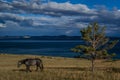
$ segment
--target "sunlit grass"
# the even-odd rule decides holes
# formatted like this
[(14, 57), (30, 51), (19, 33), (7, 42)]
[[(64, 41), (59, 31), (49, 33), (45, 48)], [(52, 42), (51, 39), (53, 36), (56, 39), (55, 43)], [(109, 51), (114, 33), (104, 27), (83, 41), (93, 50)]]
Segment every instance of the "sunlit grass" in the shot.
[[(91, 70), (90, 72), (90, 67), (91, 65), (89, 60), (79, 59), (68, 58), (54, 57), (40, 56), (22, 55), (0, 55), (0, 80), (93, 80)], [(94, 80), (120, 80), (120, 61), (113, 62), (109, 62), (102, 60), (97, 60), (95, 65), (96, 67), (96, 69), (94, 73)], [(44, 64), (45, 69), (41, 73), (41, 71), (36, 72), (34, 67), (35, 66), (31, 67), (32, 71), (27, 73), (25, 70), (25, 66), (21, 66), (20, 68), (17, 68), (17, 61), (21, 59), (28, 58), (35, 58), (33, 57), (38, 57), (42, 59)]]

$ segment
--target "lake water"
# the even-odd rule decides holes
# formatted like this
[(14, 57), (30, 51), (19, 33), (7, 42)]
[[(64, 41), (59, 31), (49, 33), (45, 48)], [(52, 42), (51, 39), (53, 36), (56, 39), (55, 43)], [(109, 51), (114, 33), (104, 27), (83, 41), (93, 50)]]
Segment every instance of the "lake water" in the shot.
[[(26, 54), (39, 55), (48, 56), (69, 57), (73, 57), (79, 55), (76, 53), (74, 53), (69, 50), (79, 44), (83, 44), (83, 41), (71, 40), (60, 40), (62, 41), (58, 40), (0, 40), (0, 53), (15, 54)], [(109, 52), (114, 52), (118, 55), (115, 57), (120, 59), (120, 42)]]

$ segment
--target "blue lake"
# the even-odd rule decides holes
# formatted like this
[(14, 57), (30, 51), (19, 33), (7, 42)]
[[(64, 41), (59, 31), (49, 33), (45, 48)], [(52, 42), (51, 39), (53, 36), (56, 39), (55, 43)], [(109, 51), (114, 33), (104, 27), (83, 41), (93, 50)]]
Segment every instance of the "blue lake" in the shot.
[[(76, 53), (71, 52), (71, 50), (69, 50), (77, 45), (82, 44), (84, 44), (84, 42), (80, 40), (79, 41), (75, 40), (0, 40), (0, 53), (16, 54), (27, 54), (36, 55), (51, 56), (69, 57), (73, 57), (79, 55)], [(117, 54), (116, 58), (119, 58), (120, 60), (120, 42), (109, 52), (113, 52)]]

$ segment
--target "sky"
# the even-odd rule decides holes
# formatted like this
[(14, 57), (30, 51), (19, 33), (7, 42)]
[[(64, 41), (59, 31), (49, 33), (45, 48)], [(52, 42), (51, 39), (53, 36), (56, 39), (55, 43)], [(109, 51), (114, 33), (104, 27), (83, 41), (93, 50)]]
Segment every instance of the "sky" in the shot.
[(35, 36), (55, 36), (62, 35), (75, 36), (79, 36), (80, 34), (80, 30), (87, 27), (90, 23), (97, 22), (98, 22), (100, 26), (106, 26), (106, 34), (107, 36), (111, 36), (120, 37), (120, 4), (119, 6), (120, 0), (0, 0), (0, 36), (7, 36), (5, 35), (12, 36), (22, 36), (26, 35)]

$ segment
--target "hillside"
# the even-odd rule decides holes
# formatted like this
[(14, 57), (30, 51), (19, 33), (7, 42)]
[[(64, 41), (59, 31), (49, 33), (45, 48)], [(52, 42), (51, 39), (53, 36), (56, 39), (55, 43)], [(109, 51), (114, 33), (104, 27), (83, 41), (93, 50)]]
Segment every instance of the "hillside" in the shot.
[[(1, 75), (0, 80), (92, 80), (91, 77), (90, 67), (91, 65), (89, 60), (79, 59), (70, 58), (56, 57), (41, 56), (29, 55), (15, 55), (1, 54), (0, 57), (0, 77)], [(120, 78), (120, 61), (116, 61), (114, 62), (102, 60), (97, 60), (95, 65), (96, 65), (95, 79), (100, 80), (119, 80)], [(33, 72), (26, 73), (24, 65), (19, 68), (17, 68), (17, 61), (26, 58), (34, 58), (36, 57), (41, 58), (43, 60), (44, 66), (44, 70), (42, 73), (41, 71), (35, 72), (35, 66), (31, 67), (32, 71)]]

